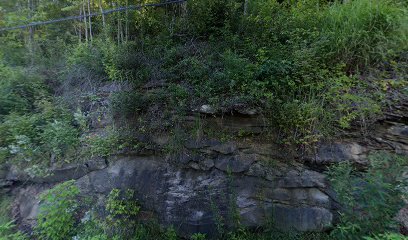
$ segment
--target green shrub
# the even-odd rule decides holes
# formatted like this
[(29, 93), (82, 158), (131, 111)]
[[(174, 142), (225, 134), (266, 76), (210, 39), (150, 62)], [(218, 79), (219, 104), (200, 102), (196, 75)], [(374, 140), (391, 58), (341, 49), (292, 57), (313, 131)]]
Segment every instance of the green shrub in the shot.
[(372, 237), (365, 237), (364, 240), (403, 240), (407, 239), (407, 237), (397, 233), (388, 233), (384, 234), (380, 234), (376, 236)]
[(291, 144), (291, 143), (309, 145), (317, 142), (324, 135), (330, 121), (330, 116), (324, 108), (322, 100), (316, 99), (310, 99), (298, 100), (296, 99), (291, 102), (287, 101), (280, 104), (276, 103), (276, 107), (271, 109), (275, 109), (275, 113), (272, 117), (273, 121), (278, 124), (281, 137), (286, 143)]
[(100, 49), (94, 46), (90, 46), (85, 43), (81, 43), (71, 48), (70, 48), (66, 55), (66, 60), (68, 69), (73, 70), (76, 68), (80, 68), (85, 70), (94, 72), (96, 75), (100, 75), (104, 73)]
[(370, 236), (374, 234), (381, 234), (391, 229), (395, 228), (394, 218), (399, 209), (403, 206), (403, 196), (406, 195), (405, 189), (408, 185), (407, 179), (402, 178), (403, 171), (408, 165), (408, 158), (404, 156), (395, 155), (384, 153), (377, 153), (370, 156), (368, 169), (364, 172), (357, 172), (348, 161), (335, 165), (330, 168), (329, 174), (334, 190), (338, 193), (338, 198), (343, 205), (340, 212), (341, 220), (332, 233), (333, 236), (339, 239), (360, 239), (364, 236)]
[[(44, 166), (48, 166), (50, 163), (49, 159), (52, 159), (52, 163), (56, 163), (67, 162), (74, 153), (74, 151), (79, 142), (79, 132), (70, 122), (65, 113), (59, 113), (57, 109), (51, 110), (39, 109), (40, 113), (36, 114), (30, 114), (20, 115), (12, 113), (4, 117), (4, 121), (0, 123), (0, 142), (1, 152), (3, 161), (11, 161), (15, 164), (24, 168), (36, 164)], [(48, 159), (43, 157), (48, 155)]]
[(188, 3), (188, 22), (190, 29), (190, 31), (198, 35), (205, 36), (207, 37), (213, 34), (219, 34), (223, 28), (227, 27), (231, 27), (237, 29), (240, 22), (240, 14), (238, 11), (242, 5), (239, 1), (231, 0), (224, 1), (222, 0), (193, 0)]
[(108, 214), (105, 221), (104, 226), (109, 235), (115, 236), (120, 236), (124, 238), (128, 238), (134, 234), (137, 222), (136, 219), (140, 211), (140, 207), (136, 200), (135, 201), (134, 191), (129, 189), (125, 191), (121, 191), (118, 189), (113, 189), (110, 193), (107, 199), (106, 205), (106, 209)]
[(118, 132), (112, 129), (108, 129), (106, 134), (104, 135), (90, 135), (86, 136), (84, 140), (83, 139), (85, 155), (92, 157), (97, 156), (105, 157), (115, 153), (116, 152), (121, 148), (120, 143), (120, 136)]
[(24, 240), (29, 239), (26, 235), (19, 231), (16, 231), (15, 228), (16, 226), (11, 222), (7, 223), (3, 223), (5, 224), (0, 223), (0, 240)]
[(164, 235), (165, 239), (168, 240), (177, 240), (178, 238), (177, 234), (174, 228), (175, 227), (170, 226), (172, 227), (168, 227), (165, 232)]
[(177, 110), (181, 110), (185, 108), (188, 104), (187, 99), (188, 101), (189, 93), (186, 88), (180, 85), (172, 84), (168, 87), (168, 88), (170, 100), (169, 102), (170, 106), (177, 109)]
[(45, 147), (46, 147), (47, 151), (59, 158), (66, 155), (76, 147), (79, 143), (79, 134), (78, 130), (68, 123), (63, 121), (54, 120), (54, 122), (49, 123), (45, 125), (42, 133), (41, 138)]
[(24, 73), (22, 69), (16, 68), (12, 68), (4, 65), (0, 63), (0, 120), (3, 116), (12, 112), (21, 113), (34, 110), (35, 106), (34, 104), (37, 99), (44, 96), (46, 93), (46, 87), (39, 78), (39, 77), (34, 74)]
[(96, 214), (95, 215), (93, 211), (89, 211), (85, 213), (85, 215), (81, 220), (81, 222), (78, 227), (78, 232), (74, 239), (95, 240), (105, 240), (112, 239), (105, 232), (103, 228), (102, 223), (103, 221), (98, 218)]
[(327, 104), (332, 106), (332, 113), (334, 116), (333, 120), (337, 121), (341, 128), (349, 128), (352, 122), (358, 122), (362, 127), (366, 127), (371, 119), (375, 119), (381, 112), (380, 100), (375, 98), (371, 92), (370, 94), (370, 88), (363, 82), (361, 80), (343, 75), (330, 80), (330, 84), (325, 95)]
[(41, 196), (41, 201), (40, 211), (37, 219), (36, 234), (39, 239), (54, 240), (65, 239), (73, 237), (76, 233), (76, 220), (75, 216), (79, 206), (78, 200), (79, 190), (75, 184), (75, 180), (71, 180), (56, 186), (50, 190), (44, 192)]
[(205, 240), (206, 238), (206, 234), (198, 233), (196, 233), (191, 236), (191, 240)]

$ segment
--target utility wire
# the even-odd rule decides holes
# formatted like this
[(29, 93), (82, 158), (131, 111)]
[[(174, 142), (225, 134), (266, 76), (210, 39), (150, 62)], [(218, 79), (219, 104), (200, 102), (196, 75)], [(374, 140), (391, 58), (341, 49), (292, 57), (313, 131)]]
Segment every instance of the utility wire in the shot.
[(134, 5), (126, 7), (121, 7), (114, 9), (107, 10), (102, 12), (94, 13), (85, 15), (75, 16), (71, 16), (63, 18), (51, 20), (40, 22), (33, 22), (26, 25), (2, 28), (1, 27), (0, 32), (13, 30), (29, 28), (35, 26), (44, 25), (61, 22), (66, 21), (81, 19), (88, 17), (93, 17), (95, 16), (111, 14), (111, 13), (124, 11), (129, 10), (139, 10), (146, 7), (159, 7), (172, 4), (178, 4), (183, 3), (188, 1), (186, 0), (173, 0), (168, 2), (160, 3), (154, 3), (142, 5)]

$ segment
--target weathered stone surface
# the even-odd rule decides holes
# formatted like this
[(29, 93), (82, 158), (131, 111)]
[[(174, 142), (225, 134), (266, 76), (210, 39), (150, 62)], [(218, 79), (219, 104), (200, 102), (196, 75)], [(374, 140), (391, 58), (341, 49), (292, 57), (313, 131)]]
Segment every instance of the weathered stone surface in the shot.
[[(212, 236), (216, 230), (215, 214), (221, 214), (226, 220), (235, 207), (240, 216), (241, 222), (247, 226), (258, 227), (273, 218), (280, 228), (304, 231), (321, 231), (327, 229), (332, 224), (337, 204), (333, 200), (335, 196), (330, 189), (323, 173), (308, 169), (302, 162), (280, 158), (277, 146), (270, 144), (259, 145), (252, 143), (222, 143), (212, 140), (201, 140), (188, 142), (186, 146), (190, 151), (186, 151), (175, 160), (178, 164), (170, 163), (166, 156), (152, 155), (148, 156), (134, 155), (115, 156), (107, 159), (95, 158), (83, 165), (73, 165), (53, 170), (59, 175), (30, 181), (40, 183), (53, 183), (75, 178), (82, 193), (102, 199), (114, 188), (127, 189), (134, 189), (144, 210), (156, 213), (161, 223), (178, 227), (178, 231), (186, 235), (195, 232), (202, 232)], [(363, 158), (366, 154), (366, 149), (359, 144), (339, 143), (334, 145), (323, 146), (323, 150), (317, 151), (321, 163)], [(34, 217), (39, 203), (34, 201), (28, 203), (23, 201), (18, 203), (21, 212), (20, 217), (29, 223)], [(13, 169), (6, 175), (17, 182), (23, 179), (20, 171)], [(104, 200), (100, 200), (95, 204), (102, 204)]]
[(298, 231), (322, 231), (330, 227), (332, 223), (333, 219), (333, 215), (328, 209), (315, 207), (300, 207), (296, 208), (283, 205), (275, 205), (273, 208), (273, 213), (276, 225), (281, 228), (290, 230), (294, 229)]
[[(204, 232), (211, 236), (215, 234), (214, 205), (219, 213), (226, 218), (232, 211), (231, 200), (236, 203), (237, 210), (240, 214), (242, 222), (248, 226), (257, 226), (261, 225), (271, 218), (273, 212), (275, 219), (286, 223), (280, 227), (289, 227), (304, 231), (309, 230), (322, 230), (329, 226), (332, 220), (332, 214), (330, 210), (330, 198), (317, 188), (326, 184), (317, 182), (325, 178), (307, 169), (296, 173), (298, 180), (282, 183), (276, 177), (271, 181), (258, 177), (240, 175), (230, 176), (223, 170), (214, 169), (206, 171), (200, 171), (202, 165), (196, 161), (192, 169), (180, 169), (166, 164), (158, 157), (123, 156), (108, 159), (111, 165), (105, 169), (92, 172), (79, 179), (77, 183), (84, 194), (99, 194), (106, 195), (113, 188), (131, 188), (135, 190), (145, 208), (159, 214), (160, 221), (167, 225), (179, 226), (180, 233)], [(234, 160), (247, 157), (246, 161), (253, 162), (249, 156), (234, 156)], [(244, 168), (241, 164), (235, 169), (238, 173), (247, 168), (246, 163)], [(294, 173), (288, 172), (286, 178), (294, 177)], [(272, 206), (276, 211), (265, 212), (265, 208), (271, 210)], [(312, 177), (308, 178), (309, 173)]]
[(91, 172), (91, 171), (100, 170), (106, 168), (108, 165), (107, 160), (101, 157), (97, 157), (95, 158), (94, 158), (85, 163), (85, 167), (86, 166), (88, 171)]
[(216, 140), (210, 139), (199, 139), (201, 140), (194, 139), (190, 139), (185, 143), (185, 147), (189, 149), (201, 149), (203, 148), (215, 146), (221, 144), (221, 142)]
[(245, 117), (237, 116), (224, 116), (221, 118), (214, 118), (216, 117), (207, 118), (206, 121), (208, 125), (222, 129), (226, 131), (235, 133), (236, 134), (242, 133), (249, 134), (253, 134), (255, 135), (263, 132), (263, 131), (268, 125), (263, 118), (259, 117), (251, 117), (243, 116)]
[(247, 172), (246, 171), (246, 175), (264, 178), (270, 181), (274, 181), (278, 178), (282, 178), (287, 170), (288, 166), (280, 164), (281, 163), (276, 162), (276, 164), (269, 164), (269, 166), (266, 162), (260, 161), (251, 165)]
[(202, 170), (208, 170), (215, 166), (214, 161), (213, 159), (209, 159), (207, 158), (201, 161), (200, 162), (200, 166)]
[(242, 109), (237, 109), (237, 112), (241, 114), (246, 115), (253, 116), (258, 114), (257, 110), (253, 108), (240, 108)]
[(0, 179), (0, 189), (3, 188), (4, 188), (8, 187), (12, 185), (12, 182), (4, 179)]
[(189, 153), (183, 152), (177, 158), (173, 159), (178, 163), (186, 165), (191, 162), (198, 162), (202, 160), (203, 158), (204, 157), (198, 154), (193, 153)]
[(344, 161), (348, 161), (361, 162), (365, 161), (367, 149), (359, 144), (357, 143), (330, 143), (328, 144), (323, 144), (320, 146), (318, 148), (314, 161), (321, 164), (328, 163), (332, 163)]
[(233, 152), (237, 151), (237, 147), (235, 143), (229, 142), (228, 143), (220, 144), (210, 147), (209, 149), (217, 152), (223, 154), (227, 155), (230, 154), (235, 153)]
[(13, 165), (8, 168), (7, 175), (5, 179), (8, 181), (25, 181), (29, 179), (29, 176), (23, 171), (16, 166)]
[(95, 158), (83, 164), (67, 164), (64, 166), (52, 169), (49, 170), (49, 174), (46, 176), (31, 177), (25, 172), (19, 168), (17, 166), (13, 165), (7, 170), (7, 174), (5, 178), (6, 181), (15, 182), (23, 182), (46, 183), (56, 183), (80, 178), (84, 176), (90, 172), (103, 169), (107, 167), (107, 163), (105, 159), (101, 158)]
[(309, 170), (305, 170), (300, 172), (295, 170), (290, 170), (279, 182), (279, 186), (283, 188), (296, 188), (300, 187), (311, 188), (309, 187), (325, 188), (326, 184), (325, 175), (322, 174), (314, 171)]
[(390, 128), (388, 130), (389, 133), (395, 136), (398, 136), (402, 138), (405, 138), (406, 141), (408, 141), (408, 126), (406, 125), (395, 125), (397, 126), (393, 126)]
[(199, 108), (199, 112), (205, 114), (215, 114), (217, 112), (215, 108), (213, 106), (209, 105), (203, 105)]
[(241, 155), (231, 156), (219, 156), (219, 158), (215, 160), (215, 167), (220, 170), (227, 172), (230, 171), (234, 173), (238, 173), (243, 172), (249, 170), (249, 169), (253, 162), (257, 161), (257, 156), (254, 154), (239, 154)]
[(89, 171), (86, 165), (77, 165), (73, 164), (65, 167), (52, 170), (49, 176), (43, 177), (36, 177), (30, 181), (36, 182), (43, 183), (56, 183), (74, 179), (77, 179), (87, 174)]
[(400, 229), (402, 234), (408, 235), (408, 205), (407, 205), (399, 211), (397, 216), (396, 219), (400, 224)]
[(26, 230), (30, 230), (34, 225), (39, 212), (40, 200), (40, 194), (51, 187), (51, 185), (30, 185), (23, 188), (16, 189), (14, 202), (12, 211), (14, 216), (19, 216), (18, 220), (20, 228)]
[(196, 162), (190, 162), (188, 166), (192, 168), (192, 169), (199, 170), (201, 169), (199, 164)]
[(308, 204), (315, 206), (318, 206), (328, 208), (330, 209), (331, 205), (330, 199), (328, 195), (325, 193), (316, 188), (312, 188), (308, 189)]

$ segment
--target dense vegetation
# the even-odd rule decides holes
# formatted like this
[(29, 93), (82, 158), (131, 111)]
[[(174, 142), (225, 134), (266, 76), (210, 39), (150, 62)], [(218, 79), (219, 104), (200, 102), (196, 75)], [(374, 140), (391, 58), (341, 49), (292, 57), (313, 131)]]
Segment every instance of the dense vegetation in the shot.
[[(118, 121), (117, 126), (133, 124), (138, 132), (174, 131), (185, 114), (204, 105), (209, 105), (220, 114), (231, 114), (237, 106), (254, 109), (265, 117), (271, 127), (265, 130), (264, 137), (278, 133), (276, 141), (307, 147), (323, 137), (327, 138), (348, 128), (357, 127), (363, 129), (380, 114), (383, 107), (399, 99), (388, 99), (389, 92), (405, 91), (407, 64), (407, 17), (405, 1), (378, 1), (364, 0), (343, 2), (307, 1), (281, 3), (272, 1), (236, 1), (191, 1), (187, 4), (107, 15), (82, 22), (73, 21), (39, 27), (29, 31), (9, 31), (2, 34), (0, 73), (2, 79), (0, 105), (1, 161), (12, 161), (28, 165), (32, 174), (37, 174), (45, 152), (52, 161), (44, 161), (52, 164), (75, 160), (78, 156), (78, 147), (88, 142), (79, 136), (87, 131), (92, 113), (81, 107), (80, 101), (97, 102), (98, 97), (92, 89), (100, 83), (113, 82), (126, 85), (130, 91), (114, 94), (111, 101), (111, 113)], [(10, 3), (2, 7), (1, 17), (3, 26), (76, 14), (85, 2), (79, 1), (42, 1), (33, 9), (27, 7), (25, 2)], [(104, 149), (104, 141), (92, 140), (89, 144), (99, 143), (88, 154), (107, 154), (113, 149)], [(90, 6), (94, 11), (128, 3), (102, 2)], [(56, 94), (80, 87), (84, 90), (83, 95), (52, 96)], [(118, 143), (105, 145), (122, 147), (125, 140), (110, 136), (107, 140)], [(143, 90), (150, 84), (161, 84), (166, 87)]]
[[(144, 8), (139, 11), (126, 11), (21, 30), (0, 32), (0, 164), (9, 163), (19, 166), (30, 176), (43, 176), (49, 174), (48, 169), (69, 162), (79, 162), (91, 156), (106, 156), (125, 149), (137, 150), (145, 147), (145, 143), (138, 141), (130, 134), (172, 132), (173, 139), (163, 153), (176, 153), (184, 136), (195, 130), (182, 127), (180, 123), (184, 116), (204, 105), (210, 105), (215, 114), (226, 115), (233, 114), (237, 106), (255, 110), (267, 120), (269, 127), (260, 136), (304, 149), (322, 140), (352, 128), (364, 131), (367, 126), (381, 115), (383, 109), (397, 101), (399, 94), (407, 94), (408, 54), (408, 4), (401, 0), (352, 0), (346, 1), (310, 0), (288, 1), (266, 0), (190, 0), (186, 3), (157, 8)], [(224, 236), (230, 239), (316, 239), (320, 238), (361, 239), (363, 235), (370, 239), (403, 239), (396, 234), (380, 235), (395, 230), (392, 217), (401, 201), (401, 183), (397, 180), (402, 166), (406, 166), (408, 159), (398, 156), (379, 155), (373, 158), (372, 166), (364, 173), (355, 172), (350, 164), (341, 164), (331, 169), (333, 184), (341, 194), (346, 205), (340, 225), (330, 235), (320, 234), (303, 235), (282, 233), (272, 228), (254, 233), (240, 227)], [(40, 218), (35, 234), (40, 239), (67, 239), (76, 235), (78, 239), (150, 239), (177, 239), (174, 229), (161, 229), (153, 224), (142, 224), (136, 219), (140, 210), (132, 193), (112, 192), (103, 212), (109, 217), (101, 219), (90, 210), (87, 223), (78, 223), (78, 217), (85, 206), (80, 206), (76, 187), (69, 182), (56, 187), (44, 196), (46, 218)], [(155, 2), (148, 0), (102, 0), (96, 1), (74, 0), (27, 0), (2, 1), (0, 8), (0, 28), (93, 12), (123, 6)], [(89, 109), (83, 109), (83, 102), (95, 103), (100, 99), (93, 89), (110, 83), (127, 86), (129, 91), (113, 94), (110, 100), (109, 113), (115, 120), (115, 126), (103, 136), (91, 133), (90, 124), (101, 119)], [(13, 226), (1, 218), (5, 213), (0, 212), (0, 239), (24, 239), (23, 234), (12, 231)], [(353, 204), (362, 204), (359, 208), (363, 213), (370, 208), (370, 215), (355, 215)], [(355, 185), (364, 194), (355, 197), (351, 191)], [(382, 168), (383, 160), (392, 163), (393, 168)], [(78, 94), (63, 94), (76, 89), (84, 90)], [(192, 239), (205, 239), (198, 232)], [(122, 232), (134, 225), (134, 232)], [(209, 129), (204, 129), (204, 134), (215, 134)], [(229, 137), (238, 137), (246, 133), (236, 133)], [(159, 83), (161, 88), (148, 87)], [(61, 216), (61, 209), (69, 209)], [(121, 131), (124, 127), (133, 131)]]

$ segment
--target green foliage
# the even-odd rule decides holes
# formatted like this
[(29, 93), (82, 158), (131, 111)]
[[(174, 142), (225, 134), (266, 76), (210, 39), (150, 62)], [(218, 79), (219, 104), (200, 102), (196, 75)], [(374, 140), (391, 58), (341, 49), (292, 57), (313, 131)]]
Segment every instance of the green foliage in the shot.
[(78, 201), (79, 189), (76, 187), (74, 179), (58, 185), (52, 189), (47, 191), (41, 195), (41, 201), (42, 201), (39, 214), (37, 220), (36, 232), (39, 239), (56, 240), (69, 238), (75, 235), (76, 231), (76, 223), (75, 214), (79, 206)]
[(193, 234), (190, 238), (192, 240), (205, 240), (206, 238), (206, 234), (198, 233)]
[(113, 116), (130, 118), (135, 116), (139, 113), (143, 113), (141, 112), (146, 109), (146, 105), (148, 104), (148, 100), (145, 95), (135, 92), (123, 92), (115, 94), (112, 95), (111, 104), (112, 114)]
[[(208, 103), (225, 114), (233, 114), (236, 105), (244, 105), (256, 109), (283, 143), (308, 146), (343, 129), (359, 125), (364, 128), (382, 112), (383, 94), (404, 89), (406, 76), (407, 26), (407, 4), (398, 0), (364, 0), (334, 1), (318, 0), (296, 1), (261, 0), (189, 0), (187, 4), (162, 8), (145, 8), (132, 12), (116, 12), (104, 17), (96, 16), (92, 18), (92, 38), (88, 23), (75, 21), (37, 27), (32, 35), (29, 31), (10, 31), (0, 35), (0, 163), (12, 163), (23, 168), (32, 176), (47, 174), (48, 167), (82, 157), (99, 156), (105, 157), (123, 150), (134, 150), (144, 146), (132, 137), (115, 130), (108, 130), (106, 134), (89, 134), (80, 139), (81, 131), (90, 133), (85, 114), (78, 110), (74, 116), (55, 102), (53, 96), (61, 93), (60, 88), (81, 89), (85, 85), (94, 90), (100, 88), (104, 81), (118, 81), (131, 87), (131, 91), (112, 94), (110, 99), (113, 118), (125, 126), (130, 118), (137, 130), (143, 134), (167, 130), (172, 135), (164, 151), (170, 154), (177, 154), (184, 150), (187, 131), (182, 131), (181, 119), (190, 111)], [(371, 166), (365, 173), (358, 173), (348, 165), (333, 166), (333, 182), (345, 204), (340, 226), (333, 233), (344, 238), (359, 237), (386, 232), (391, 228), (391, 217), (399, 203), (400, 190), (394, 187), (402, 183), (395, 179), (395, 172), (387, 172), (383, 169), (398, 171), (393, 157), (386, 167)], [(133, 239), (176, 238), (175, 230), (162, 231), (137, 224), (136, 217), (140, 210), (135, 202), (123, 193), (113, 192), (108, 200), (107, 211), (110, 217), (85, 224), (82, 237), (86, 239), (119, 239), (124, 236), (122, 220), (133, 227)], [(3, 1), (0, 11), (0, 27), (85, 13), (83, 0), (33, 1), (37, 4), (31, 12), (25, 0)], [(41, 238), (60, 239), (72, 237), (75, 233), (72, 229), (75, 223), (70, 206), (62, 211), (62, 221), (56, 220), (55, 208), (51, 208), (48, 218), (39, 219)], [(239, 227), (236, 231), (226, 234), (227, 229), (218, 229), (233, 239), (310, 239), (323, 237), (316, 234), (287, 234), (272, 228), (255, 233)], [(112, 7), (151, 2), (153, 1), (118, 0), (114, 1), (90, 1), (91, 12), (95, 13)], [(50, 198), (48, 206), (74, 204), (73, 195), (63, 195), (68, 201)], [(372, 68), (379, 68), (380, 74), (370, 79)], [(116, 229), (106, 230), (108, 221)], [(197, 136), (207, 130), (197, 129)], [(218, 228), (223, 228), (223, 222), (219, 221)]]
[(166, 240), (176, 240), (178, 239), (177, 234), (174, 228), (175, 227), (170, 227), (168, 228), (167, 228), (164, 235)]
[(17, 68), (12, 68), (4, 65), (0, 62), (0, 118), (12, 112), (19, 113), (23, 113), (27, 111), (32, 111), (35, 107), (34, 103), (41, 97), (43, 97), (46, 93), (46, 87), (37, 76), (32, 74), (26, 73), (21, 69)]
[(349, 1), (344, 4), (337, 2), (328, 8), (328, 11), (322, 19), (323, 23), (322, 31), (323, 35), (328, 39), (326, 44), (329, 58), (339, 60), (347, 65), (349, 69), (355, 70), (366, 66), (373, 62), (383, 60), (388, 55), (393, 54), (400, 49), (404, 47), (404, 41), (406, 41), (406, 25), (407, 18), (406, 11), (401, 4), (397, 4), (393, 1), (383, 1), (377, 0), (373, 1), (367, 0), (361, 0), (357, 1)]
[(44, 129), (41, 135), (41, 139), (43, 140), (46, 147), (51, 154), (55, 154), (57, 157), (62, 156), (77, 146), (79, 142), (78, 135), (79, 135), (78, 130), (71, 125), (67, 122), (55, 120), (54, 121), (44, 126)]
[[(0, 130), (1, 134), (0, 141), (0, 145), (3, 149), (2, 154), (3, 161), (7, 160), (23, 168), (37, 165), (42, 166), (46, 166), (50, 163), (49, 159), (54, 163), (68, 162), (79, 142), (78, 137), (78, 130), (72, 125), (70, 117), (67, 117), (64, 113), (53, 107), (50, 109), (40, 109), (43, 107), (36, 107), (41, 113), (19, 115), (14, 113), (8, 115), (4, 117), (4, 121), (0, 123)], [(48, 159), (43, 157), (48, 156)]]
[(80, 68), (86, 70), (91, 71), (98, 75), (102, 74), (104, 70), (102, 64), (101, 54), (99, 49), (96, 47), (91, 47), (87, 44), (81, 43), (69, 50), (71, 51), (66, 54), (67, 67), (72, 71), (76, 68)]
[(0, 223), (0, 240), (24, 240), (28, 239), (28, 237), (22, 233), (18, 231), (15, 231), (15, 224), (14, 226), (12, 222), (7, 222), (9, 223), (3, 223), (5, 224)]
[(365, 237), (364, 240), (403, 240), (407, 239), (407, 237), (400, 234), (394, 233), (387, 233), (385, 234), (380, 234), (376, 236), (372, 237)]
[(349, 162), (345, 162), (332, 166), (329, 172), (331, 182), (336, 192), (338, 193), (338, 197), (343, 206), (340, 212), (341, 218), (341, 222), (331, 234), (338, 239), (359, 239), (364, 236), (370, 236), (374, 234), (380, 234), (394, 228), (394, 217), (399, 209), (403, 206), (403, 196), (406, 196), (405, 188), (408, 184), (407, 179), (402, 178), (404, 169), (408, 166), (408, 160), (405, 156), (394, 155), (383, 153), (377, 153), (369, 157), (370, 165), (365, 173), (361, 173), (356, 171)]
[(340, 127), (345, 128), (349, 128), (352, 122), (359, 120), (361, 125), (365, 124), (370, 119), (375, 119), (375, 116), (381, 114), (381, 107), (378, 100), (368, 94), (367, 93), (368, 86), (362, 86), (363, 83), (354, 78), (345, 76), (341, 76), (331, 80), (331, 86), (326, 95), (326, 100), (333, 103), (334, 110), (333, 114), (335, 114)]
[(106, 222), (104, 225), (110, 235), (118, 235), (124, 237), (128, 237), (135, 233), (131, 230), (136, 226), (136, 218), (140, 211), (140, 207), (136, 200), (135, 201), (134, 191), (129, 189), (123, 192), (118, 189), (113, 189), (110, 193), (107, 200), (106, 205), (106, 209), (108, 213), (106, 218)]
[(324, 124), (326, 124), (330, 121), (330, 117), (324, 109), (322, 100), (318, 99), (305, 99), (304, 101), (296, 99), (290, 102), (285, 102), (280, 105), (276, 104), (274, 108), (277, 114), (273, 116), (273, 121), (279, 124), (280, 130), (285, 143), (290, 143), (304, 144), (306, 145), (315, 143), (323, 136)]
[(91, 215), (86, 221), (82, 221), (80, 225), (79, 226), (79, 230), (77, 234), (74, 238), (82, 239), (87, 240), (107, 240), (109, 239), (108, 235), (104, 232), (103, 228), (100, 226), (99, 222), (94, 219), (93, 215)]
[(10, 197), (6, 196), (1, 196), (0, 199), (0, 225), (6, 224), (10, 222), (11, 208), (11, 204), (12, 202)]

